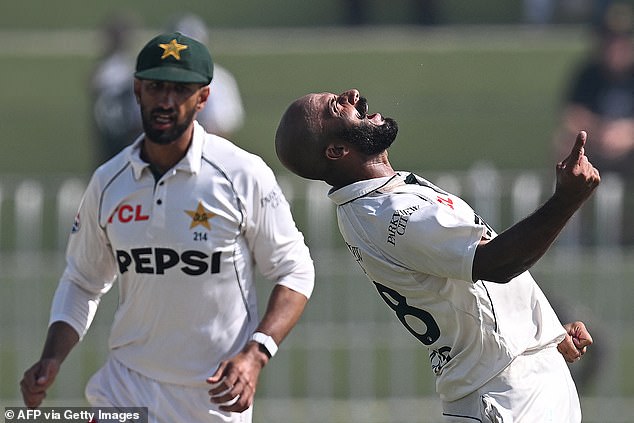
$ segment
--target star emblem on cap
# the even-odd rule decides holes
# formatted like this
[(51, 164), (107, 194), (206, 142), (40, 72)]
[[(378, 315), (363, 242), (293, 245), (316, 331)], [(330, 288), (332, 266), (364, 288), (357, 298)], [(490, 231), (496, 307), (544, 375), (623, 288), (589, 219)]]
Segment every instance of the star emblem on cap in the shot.
[(168, 44), (159, 44), (159, 47), (163, 49), (163, 53), (160, 59), (164, 59), (171, 56), (177, 60), (181, 59), (180, 55), (180, 51), (187, 49), (188, 47), (187, 45), (179, 44), (176, 39), (172, 39)]
[(198, 226), (202, 226), (209, 230), (211, 229), (209, 219), (217, 215), (205, 209), (201, 201), (199, 201), (196, 210), (185, 210), (185, 213), (191, 217), (192, 221), (190, 225), (190, 230)]

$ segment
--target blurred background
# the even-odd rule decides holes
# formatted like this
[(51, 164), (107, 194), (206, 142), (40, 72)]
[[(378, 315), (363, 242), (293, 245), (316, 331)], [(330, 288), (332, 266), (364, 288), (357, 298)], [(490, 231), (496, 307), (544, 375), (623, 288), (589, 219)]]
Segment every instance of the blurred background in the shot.
[[(226, 73), (227, 100), (208, 125), (245, 149), (261, 156), (275, 170), (315, 259), (317, 274), (315, 291), (303, 318), (263, 373), (256, 398), (255, 422), (435, 422), (440, 412), (426, 350), (407, 333), (358, 269), (338, 236), (333, 205), (326, 197), (326, 185), (302, 180), (285, 171), (274, 156), (273, 138), (280, 116), (291, 101), (307, 92), (358, 90), (368, 98), (370, 110), (397, 119), (401, 131), (389, 155), (395, 168), (414, 171), (466, 199), (499, 232), (531, 212), (552, 193), (555, 165), (581, 128), (589, 131), (588, 154), (599, 163), (604, 183), (532, 272), (564, 321), (583, 319), (594, 337), (596, 345), (572, 369), (581, 394), (585, 422), (634, 422), (634, 367), (628, 359), (634, 354), (634, 230), (633, 193), (634, 109), (631, 1), (586, 0), (376, 1), (323, 0), (319, 2), (183, 0), (177, 3), (114, 0), (91, 4), (78, 0), (3, 3), (0, 15), (0, 134), (0, 405), (20, 405), (18, 382), (24, 370), (39, 358), (45, 335), (50, 302), (64, 265), (63, 250), (81, 194), (93, 169), (111, 155), (114, 143), (129, 143), (138, 131), (135, 115), (127, 112), (131, 73), (137, 50), (155, 34), (184, 25), (201, 32), (217, 63)], [(83, 405), (83, 385), (106, 358), (108, 331), (118, 296), (115, 288), (105, 297), (87, 338), (70, 354), (47, 401), (47, 405)], [(265, 300), (272, 283), (262, 279), (260, 297)]]

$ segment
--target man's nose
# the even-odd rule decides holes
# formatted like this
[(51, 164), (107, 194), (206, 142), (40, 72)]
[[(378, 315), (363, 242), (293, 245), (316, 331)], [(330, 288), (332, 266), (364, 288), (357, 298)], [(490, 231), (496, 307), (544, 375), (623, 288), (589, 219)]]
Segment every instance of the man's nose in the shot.
[(343, 98), (351, 104), (353, 105), (357, 103), (359, 99), (360, 95), (358, 90), (356, 89), (352, 89), (347, 91), (346, 91), (339, 96)]
[(167, 87), (161, 91), (158, 99), (161, 106), (165, 108), (169, 108), (173, 107), (176, 103), (176, 94), (174, 89)]

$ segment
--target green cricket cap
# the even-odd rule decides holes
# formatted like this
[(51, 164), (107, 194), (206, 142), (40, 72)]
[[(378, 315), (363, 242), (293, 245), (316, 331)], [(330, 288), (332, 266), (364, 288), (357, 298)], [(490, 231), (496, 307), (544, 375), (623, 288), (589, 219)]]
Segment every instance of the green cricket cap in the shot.
[(135, 77), (139, 79), (154, 80), (185, 83), (200, 83), (209, 84), (213, 76), (213, 62), (210, 54), (206, 46), (199, 42), (178, 32), (158, 35), (147, 43), (140, 52), (137, 58)]

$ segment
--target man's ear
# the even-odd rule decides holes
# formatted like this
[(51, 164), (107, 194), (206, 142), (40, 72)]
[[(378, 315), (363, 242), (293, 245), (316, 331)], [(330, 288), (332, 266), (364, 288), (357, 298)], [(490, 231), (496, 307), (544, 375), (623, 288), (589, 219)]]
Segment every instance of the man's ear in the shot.
[(141, 82), (139, 79), (135, 78), (134, 80), (133, 89), (137, 103), (138, 104), (140, 104), (140, 96), (141, 86)]
[(349, 152), (349, 147), (343, 144), (336, 143), (332, 143), (327, 146), (326, 151), (326, 157), (331, 160), (337, 160), (342, 158), (346, 156)]
[(203, 109), (207, 101), (210, 94), (210, 89), (209, 85), (207, 85), (200, 90), (199, 97), (199, 101), (197, 105), (197, 110), (199, 111)]

